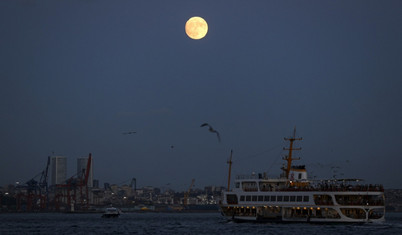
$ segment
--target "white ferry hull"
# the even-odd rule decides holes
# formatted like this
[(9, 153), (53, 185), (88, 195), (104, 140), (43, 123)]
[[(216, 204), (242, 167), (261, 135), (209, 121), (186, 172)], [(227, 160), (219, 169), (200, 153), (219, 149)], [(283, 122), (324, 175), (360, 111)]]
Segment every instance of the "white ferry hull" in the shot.
[[(297, 192), (259, 192), (253, 193), (240, 191), (238, 192), (224, 192), (223, 196), (223, 200), (220, 206), (221, 213), (229, 220), (240, 222), (244, 221), (261, 222), (297, 222), (320, 223), (379, 223), (385, 221), (385, 208), (383, 200), (383, 192), (329, 192), (315, 191), (305, 192), (301, 191)], [(275, 201), (271, 202), (247, 201), (243, 201), (248, 198), (252, 200), (253, 196), (248, 196), (248, 194), (255, 195), (255, 199), (261, 199), (270, 198), (274, 195), (275, 199), (283, 198), (287, 197), (293, 199), (299, 199), (300, 197), (305, 201), (295, 202), (281, 202)], [(235, 198), (242, 198), (242, 202), (230, 201), (228, 202), (227, 198)], [(351, 202), (338, 202), (344, 198), (350, 198)], [(329, 196), (324, 200), (317, 200), (323, 195)], [(366, 198), (371, 200), (354, 201), (359, 198)], [(361, 205), (363, 201), (366, 205)]]

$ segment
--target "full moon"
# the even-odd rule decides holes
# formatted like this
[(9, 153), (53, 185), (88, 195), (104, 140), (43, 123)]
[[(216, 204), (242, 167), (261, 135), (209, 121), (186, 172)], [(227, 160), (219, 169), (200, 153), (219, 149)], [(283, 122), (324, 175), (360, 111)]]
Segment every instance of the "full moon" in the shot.
[(202, 18), (197, 16), (193, 17), (192, 17), (186, 22), (185, 27), (185, 31), (187, 35), (191, 38), (196, 40), (201, 39), (207, 34), (208, 29), (208, 25), (206, 21)]

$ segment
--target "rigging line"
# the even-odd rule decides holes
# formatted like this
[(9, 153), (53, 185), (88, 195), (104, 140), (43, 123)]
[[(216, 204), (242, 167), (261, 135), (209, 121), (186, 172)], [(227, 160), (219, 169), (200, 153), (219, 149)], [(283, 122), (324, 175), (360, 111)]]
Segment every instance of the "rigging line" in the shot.
[(281, 149), (278, 155), (280, 156), (278, 157), (276, 157), (274, 161), (268, 169), (267, 172), (271, 172), (270, 171), (274, 165), (275, 165), (279, 158), (280, 159), (281, 158), (281, 154), (283, 150), (284, 149)]
[(268, 149), (258, 153), (246, 156), (243, 156), (238, 159), (243, 159), (247, 158), (248, 159), (256, 157), (264, 153), (265, 153), (269, 152), (282, 145), (282, 143), (278, 144)]

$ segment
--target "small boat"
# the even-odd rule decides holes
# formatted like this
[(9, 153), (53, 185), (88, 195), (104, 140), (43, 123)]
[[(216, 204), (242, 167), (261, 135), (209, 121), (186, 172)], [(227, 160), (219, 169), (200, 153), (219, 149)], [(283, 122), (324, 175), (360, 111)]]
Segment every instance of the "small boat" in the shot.
[(114, 207), (109, 207), (108, 209), (107, 207), (103, 215), (102, 214), (102, 218), (115, 218), (119, 217), (120, 213), (120, 210)]

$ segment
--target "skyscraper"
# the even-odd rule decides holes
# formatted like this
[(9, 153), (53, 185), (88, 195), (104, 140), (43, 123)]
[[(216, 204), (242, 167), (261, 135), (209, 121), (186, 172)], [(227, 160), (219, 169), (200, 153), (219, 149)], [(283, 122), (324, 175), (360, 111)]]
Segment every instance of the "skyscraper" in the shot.
[(67, 158), (63, 156), (52, 156), (51, 159), (51, 173), (52, 171), (51, 178), (51, 185), (60, 184), (64, 184), (66, 180), (67, 176)]
[[(87, 166), (88, 161), (88, 157), (80, 157), (82, 158), (77, 158), (77, 176), (84, 178)], [(88, 187), (93, 187), (93, 158), (90, 164), (90, 169), (88, 177)]]

